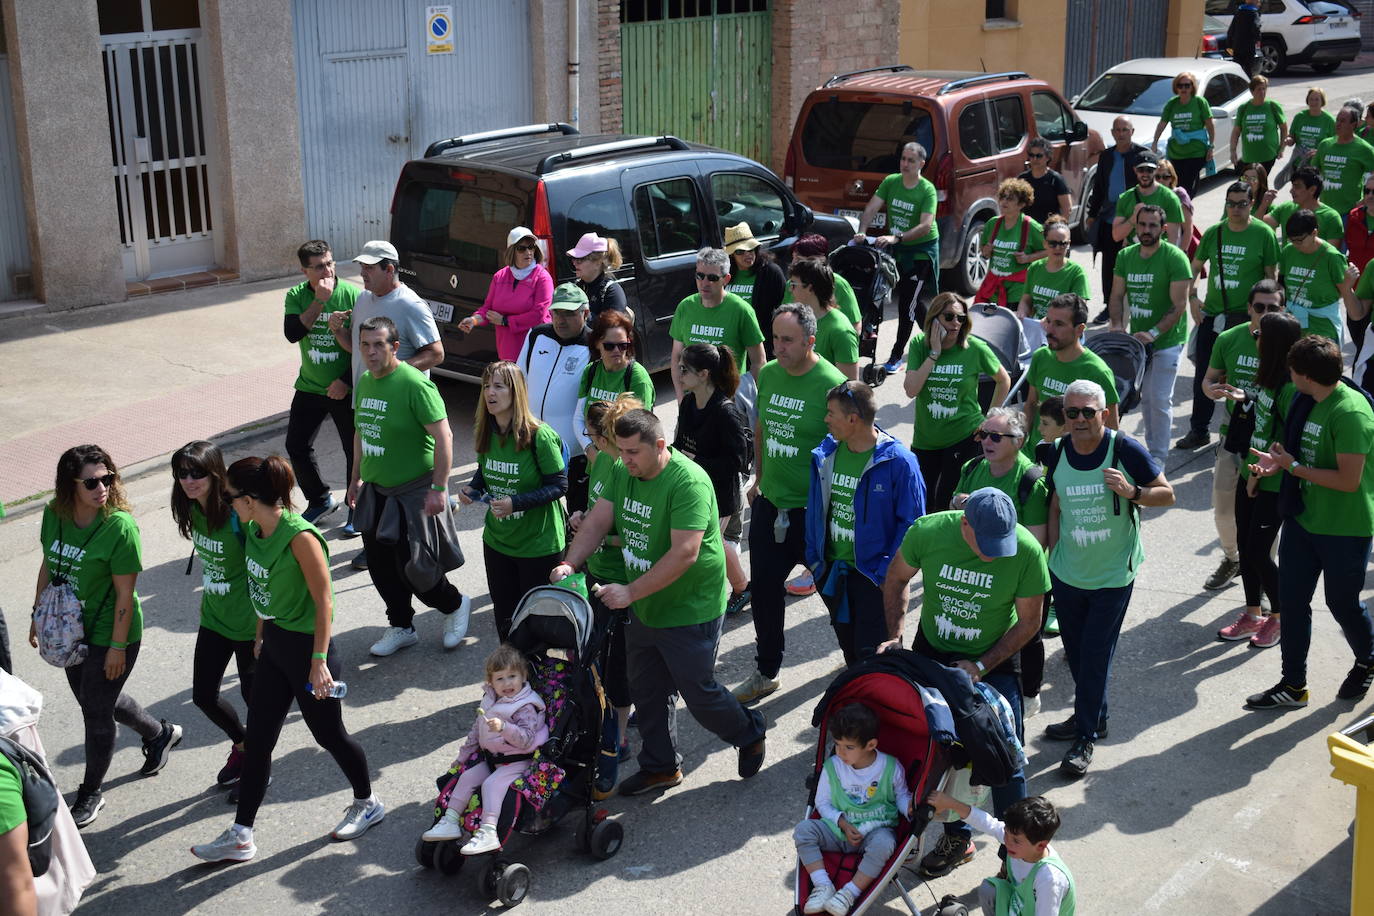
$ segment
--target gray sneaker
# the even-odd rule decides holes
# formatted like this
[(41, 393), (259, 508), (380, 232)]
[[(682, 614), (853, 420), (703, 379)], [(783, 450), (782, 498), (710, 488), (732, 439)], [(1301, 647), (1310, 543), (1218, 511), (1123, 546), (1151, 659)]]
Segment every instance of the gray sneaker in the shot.
[(418, 644), (419, 638), (414, 628), (388, 627), (381, 638), (369, 648), (372, 656), (385, 657), (392, 655), (400, 649)]
[(190, 851), (194, 856), (208, 862), (222, 862), (226, 861), (241, 862), (251, 860), (256, 854), (256, 845), (251, 835), (245, 840), (241, 838), (234, 828), (230, 827), (210, 843), (192, 846)]
[(733, 696), (742, 704), (747, 704), (767, 696), (778, 690), (780, 686), (780, 681), (766, 676), (756, 670), (745, 682), (733, 691)]
[(1204, 589), (1215, 591), (1226, 588), (1240, 571), (1240, 564), (1238, 559), (1223, 558), (1215, 572), (1204, 582)]
[(377, 823), (381, 822), (385, 816), (385, 806), (378, 800), (355, 800), (346, 808), (344, 817), (331, 834), (332, 838), (339, 841), (356, 839)]

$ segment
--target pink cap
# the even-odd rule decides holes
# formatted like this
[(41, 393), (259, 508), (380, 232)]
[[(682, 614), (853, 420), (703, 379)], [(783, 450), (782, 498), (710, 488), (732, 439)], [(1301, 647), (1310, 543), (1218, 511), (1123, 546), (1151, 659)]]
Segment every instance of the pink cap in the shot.
[(607, 241), (593, 232), (588, 232), (581, 236), (575, 247), (566, 253), (570, 256), (576, 258), (582, 258), (594, 252), (604, 252), (608, 250)]

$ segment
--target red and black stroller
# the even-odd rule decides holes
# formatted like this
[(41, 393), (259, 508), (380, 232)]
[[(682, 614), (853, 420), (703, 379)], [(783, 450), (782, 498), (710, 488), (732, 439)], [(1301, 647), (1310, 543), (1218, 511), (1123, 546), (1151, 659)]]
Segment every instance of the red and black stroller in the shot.
[[(860, 661), (837, 676), (813, 713), (813, 722), (820, 730), (813, 773), (809, 778), (807, 817), (819, 817), (815, 807), (816, 788), (825, 761), (833, 751), (827, 725), (832, 712), (847, 703), (860, 702), (872, 710), (880, 720), (878, 748), (899, 760), (916, 804), (912, 818), (900, 817), (896, 832), (896, 846), (881, 872), (854, 904), (850, 916), (862, 916), (891, 883), (914, 916), (921, 914), (899, 872), (907, 861), (920, 859), (922, 835), (932, 819), (933, 809), (923, 801), (934, 788), (942, 788), (951, 767), (974, 763), (974, 782), (1005, 782), (1015, 768), (994, 716), (964, 673), (907, 650), (894, 650)], [(862, 857), (861, 853), (824, 853), (825, 866), (837, 887), (852, 879)], [(929, 721), (921, 687), (934, 689), (948, 705), (955, 731), (952, 735)], [(810, 877), (797, 861), (794, 906), (798, 915), (812, 890)]]
[(828, 261), (833, 271), (844, 278), (852, 287), (859, 307), (861, 319), (861, 332), (859, 346), (860, 357), (867, 357), (870, 362), (860, 370), (862, 380), (874, 388), (887, 378), (876, 357), (879, 326), (893, 294), (898, 278), (897, 265), (892, 256), (882, 249), (865, 244), (844, 245), (829, 254)]
[[(604, 698), (595, 670), (610, 634), (608, 626), (598, 627), (587, 599), (576, 591), (562, 586), (541, 586), (528, 591), (514, 612), (508, 642), (523, 653), (530, 667), (530, 681), (546, 704), (549, 738), (534, 754), (529, 771), (514, 781), (506, 795), (496, 827), (503, 848), (489, 855), (477, 881), (484, 900), (499, 899), (504, 906), (515, 905), (525, 898), (530, 884), (530, 868), (509, 858), (504, 847), (516, 831), (533, 837), (548, 832), (567, 815), (576, 813), (575, 842), (579, 850), (607, 860), (618, 852), (623, 840), (623, 826), (594, 805), (592, 795), (602, 738)], [(447, 875), (457, 874), (468, 860), (458, 850), (481, 821), (480, 793), (474, 793), (462, 821), (466, 835), (460, 840), (417, 841), (416, 857), (419, 864)], [(436, 778), (439, 793), (433, 807), (433, 824), (446, 813), (448, 800), (464, 768), (481, 759), (475, 755)]]

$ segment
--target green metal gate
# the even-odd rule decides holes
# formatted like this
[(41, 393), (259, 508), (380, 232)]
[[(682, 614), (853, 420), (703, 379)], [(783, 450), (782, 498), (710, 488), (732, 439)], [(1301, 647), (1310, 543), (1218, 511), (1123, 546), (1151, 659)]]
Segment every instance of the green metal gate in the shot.
[(641, 0), (621, 3), (623, 122), (626, 133), (667, 134), (737, 152), (766, 163), (770, 153), (771, 111), (771, 15), (764, 0)]

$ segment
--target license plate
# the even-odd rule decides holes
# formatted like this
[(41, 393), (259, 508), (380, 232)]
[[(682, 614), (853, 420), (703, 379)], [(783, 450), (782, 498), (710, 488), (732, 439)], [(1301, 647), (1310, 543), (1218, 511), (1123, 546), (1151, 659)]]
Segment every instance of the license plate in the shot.
[[(841, 208), (835, 210), (835, 214), (842, 217), (852, 218), (857, 222), (861, 220), (862, 215), (862, 211), (858, 210)], [(874, 217), (870, 225), (873, 228), (881, 228), (885, 226), (885, 213), (880, 211)]]
[(436, 320), (446, 322), (452, 321), (454, 308), (452, 304), (430, 300), (426, 300)]

